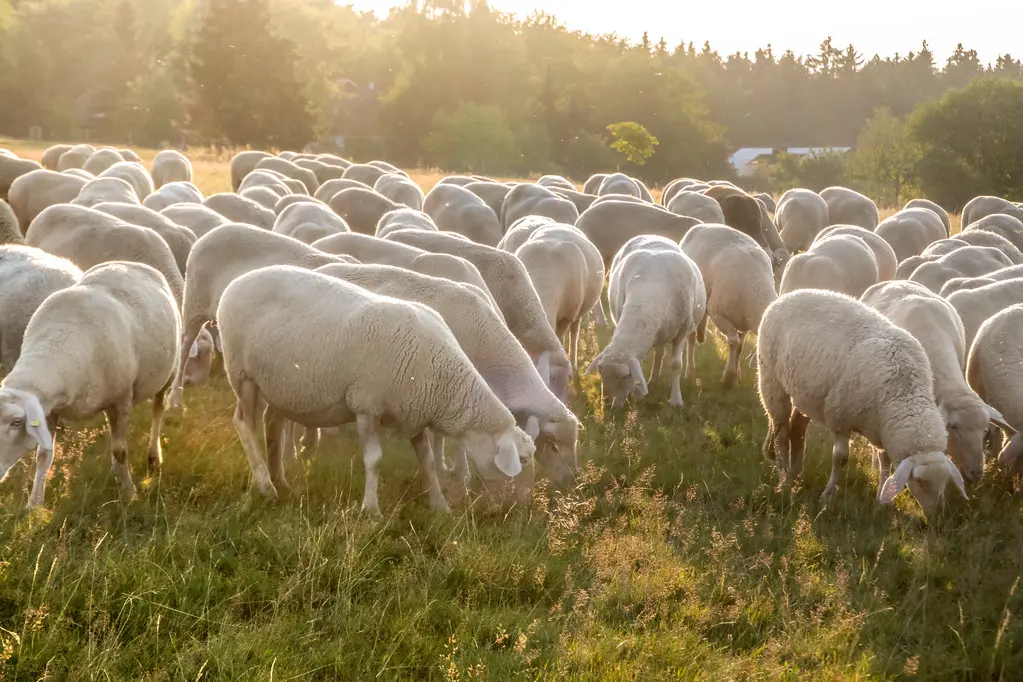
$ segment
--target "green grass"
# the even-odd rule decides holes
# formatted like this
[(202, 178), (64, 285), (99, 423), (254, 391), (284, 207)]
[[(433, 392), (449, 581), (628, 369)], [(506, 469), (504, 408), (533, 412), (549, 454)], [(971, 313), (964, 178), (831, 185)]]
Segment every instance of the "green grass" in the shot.
[[(426, 508), (410, 445), (386, 441), (380, 492), (383, 522), (359, 514), (364, 474), (353, 428), (327, 440), (310, 468), (292, 461), (287, 472), (296, 492), (274, 505), (248, 491), (248, 466), (231, 423), (233, 396), (221, 372), (206, 386), (186, 392), (186, 411), (166, 420), (164, 469), (157, 479), (143, 480), (148, 409), (137, 408), (131, 430), (132, 463), (141, 499), (122, 505), (111, 475), (105, 430), (99, 419), (63, 430), (44, 509), (24, 511), (33, 466), (26, 458), (0, 487), (0, 679), (213, 680), (523, 679), (692, 680), (1016, 679), (1023, 664), (1020, 579), (1023, 544), (1019, 497), (1011, 482), (990, 468), (983, 482), (928, 526), (905, 495), (892, 510), (875, 504), (876, 475), (860, 442), (833, 507), (822, 511), (816, 502), (830, 471), (830, 436), (811, 426), (804, 483), (790, 492), (779, 492), (773, 467), (759, 454), (766, 427), (751, 371), (733, 392), (718, 386), (725, 351), (717, 341), (700, 346), (696, 383), (683, 386), (684, 409), (668, 408), (665, 382), (653, 384), (650, 398), (617, 415), (602, 412), (596, 377), (586, 377), (574, 389), (573, 407), (584, 423), (579, 448), (586, 467), (579, 486), (565, 494), (536, 487), (530, 504), (504, 511), (465, 497), (451, 480), (444, 485), (454, 510), (445, 517)], [(598, 349), (593, 329), (584, 335), (582, 357), (587, 364)]]

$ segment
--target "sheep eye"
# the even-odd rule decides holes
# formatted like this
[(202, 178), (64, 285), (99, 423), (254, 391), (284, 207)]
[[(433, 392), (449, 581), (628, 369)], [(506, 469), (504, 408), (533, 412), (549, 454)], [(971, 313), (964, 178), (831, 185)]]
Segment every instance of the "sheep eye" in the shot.
[(11, 421), (10, 427), (14, 429), (21, 429), (24, 425), (24, 419), (20, 418), (16, 418)]

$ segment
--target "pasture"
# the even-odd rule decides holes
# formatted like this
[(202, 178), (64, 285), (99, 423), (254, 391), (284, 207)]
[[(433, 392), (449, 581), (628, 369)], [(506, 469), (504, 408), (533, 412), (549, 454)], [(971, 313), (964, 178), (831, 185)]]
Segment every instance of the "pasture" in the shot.
[[(955, 498), (940, 517), (927, 524), (909, 494), (887, 509), (874, 502), (878, 476), (865, 443), (857, 439), (848, 473), (830, 509), (817, 504), (830, 472), (830, 436), (812, 425), (803, 480), (792, 492), (778, 490), (773, 465), (760, 454), (767, 425), (744, 354), (742, 380), (732, 391), (718, 383), (728, 348), (710, 333), (698, 352), (697, 381), (683, 384), (684, 408), (670, 408), (666, 380), (651, 385), (650, 396), (617, 413), (604, 412), (596, 375), (574, 382), (571, 406), (583, 425), (578, 451), (585, 466), (577, 486), (566, 494), (536, 486), (529, 504), (503, 510), (468, 498), (453, 479), (443, 481), (453, 511), (446, 517), (427, 509), (408, 441), (386, 440), (380, 487), (382, 522), (359, 513), (364, 470), (353, 426), (325, 439), (313, 463), (289, 462), (292, 495), (270, 504), (249, 489), (249, 468), (231, 421), (235, 398), (217, 361), (211, 383), (185, 392), (185, 409), (169, 413), (164, 431), (164, 466), (159, 478), (143, 478), (149, 411), (137, 407), (130, 432), (130, 462), (140, 489), (135, 503), (119, 503), (102, 420), (59, 431), (57, 457), (43, 509), (23, 509), (33, 469), (26, 457), (0, 488), (0, 679), (264, 680), (469, 679), (731, 680), (940, 679), (1013, 679), (1023, 662), (1022, 594), (1023, 530), (1018, 490), (992, 463), (966, 502)], [(230, 189), (226, 156), (190, 151), (198, 186), (207, 194)], [(584, 329), (579, 365), (585, 368), (610, 337), (607, 328)], [(37, 159), (43, 149), (0, 139), (18, 155)], [(409, 173), (426, 190), (444, 174)]]

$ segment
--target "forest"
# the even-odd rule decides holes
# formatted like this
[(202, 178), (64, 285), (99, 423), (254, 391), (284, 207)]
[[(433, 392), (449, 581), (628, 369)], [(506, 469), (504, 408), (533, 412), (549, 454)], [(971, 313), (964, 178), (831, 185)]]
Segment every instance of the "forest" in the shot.
[[(978, 193), (1019, 196), (1023, 141), (1023, 64), (1010, 54), (984, 65), (974, 50), (962, 45), (941, 65), (925, 43), (892, 56), (866, 55), (825, 38), (816, 54), (801, 56), (768, 43), (751, 53), (723, 55), (696, 39), (671, 46), (652, 32), (637, 45), (614, 35), (591, 35), (573, 31), (541, 11), (521, 21), (491, 9), (485, 0), (413, 0), (382, 19), (327, 0), (0, 0), (0, 103), (0, 134), (51, 140), (78, 139), (160, 146), (301, 148), (310, 143), (357, 159), (386, 158), (397, 164), (506, 175), (558, 172), (577, 178), (615, 166), (658, 184), (677, 176), (732, 177), (728, 157), (737, 147), (855, 146), (854, 154), (785, 159), (750, 182), (775, 192), (796, 185), (819, 188), (840, 180), (891, 202), (922, 192), (954, 208)], [(608, 125), (636, 121), (658, 142), (650, 158), (631, 161), (612, 149)]]

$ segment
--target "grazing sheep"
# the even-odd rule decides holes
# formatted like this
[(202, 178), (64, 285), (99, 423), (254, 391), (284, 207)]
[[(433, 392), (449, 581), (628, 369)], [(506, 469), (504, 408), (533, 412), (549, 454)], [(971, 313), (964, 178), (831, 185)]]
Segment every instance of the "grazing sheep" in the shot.
[(329, 204), (330, 199), (339, 192), (346, 189), (354, 188), (373, 189), (369, 186), (356, 180), (342, 178), (325, 181), (314, 194), (314, 198)]
[(337, 167), (343, 170), (352, 165), (352, 162), (330, 153), (326, 153), (322, 154), (315, 155), (315, 160), (328, 165)]
[(255, 169), (256, 165), (263, 159), (271, 157), (271, 154), (261, 151), (252, 150), (250, 151), (243, 151), (235, 154), (230, 163), (230, 171), (232, 186), (232, 191), (237, 192), (244, 178)]
[(192, 204), (199, 205), (203, 203), (204, 197), (201, 191), (192, 182), (171, 182), (164, 185), (143, 200), (143, 206), (159, 212), (176, 204)]
[(720, 205), (725, 218), (724, 223), (752, 237), (771, 257), (775, 268), (781, 268), (789, 258), (790, 254), (768, 213), (766, 207), (753, 197), (742, 190), (728, 184), (719, 184), (702, 191), (705, 195), (715, 199)]
[(977, 277), (1013, 264), (999, 249), (988, 247), (966, 246), (940, 257), (934, 261), (922, 264), (914, 270), (909, 279), (922, 285), (936, 294), (941, 291), (942, 286), (951, 279), (964, 276)]
[(403, 170), (388, 162), (380, 160), (373, 160), (368, 162), (368, 165), (378, 168), (390, 173), (401, 175), (408, 177), (408, 174)]
[(18, 219), (22, 233), (26, 232), (29, 226), (36, 216), (46, 208), (53, 205), (70, 202), (75, 199), (88, 181), (82, 178), (63, 173), (39, 169), (21, 176), (12, 183), (9, 194), (10, 205)]
[(92, 207), (101, 203), (111, 202), (141, 205), (139, 198), (131, 184), (119, 178), (107, 177), (103, 178), (97, 178), (86, 183), (71, 204), (87, 207)]
[(791, 258), (786, 266), (781, 280), (780, 293), (784, 294), (802, 289), (820, 289), (842, 293), (854, 297), (859, 297), (867, 289), (879, 281), (878, 267), (873, 251), (862, 238), (852, 235), (833, 235), (812, 244), (810, 249)]
[(353, 232), (369, 235), (375, 234), (377, 225), (382, 216), (388, 212), (404, 207), (371, 189), (367, 188), (351, 188), (340, 191), (329, 200), (328, 204), (345, 222)]
[(474, 242), (495, 248), (504, 233), (499, 219), (484, 201), (470, 191), (455, 184), (436, 185), (427, 195), (422, 210), (432, 218), (439, 230), (463, 235)]
[[(275, 206), (282, 197), (269, 188), (264, 186), (257, 186), (243, 189), (238, 194), (242, 197), (253, 200), (265, 208), (275, 212)], [(289, 194), (288, 196), (295, 196)]]
[(752, 195), (765, 206), (769, 213), (774, 214), (777, 212), (777, 204), (774, 199), (770, 194), (761, 192)]
[(708, 317), (729, 345), (729, 357), (722, 376), (722, 383), (727, 387), (733, 386), (740, 377), (740, 358), (747, 333), (756, 333), (765, 310), (777, 297), (771, 260), (752, 238), (739, 231), (720, 224), (706, 224), (693, 227), (681, 241), (680, 247), (699, 267), (706, 288), (707, 304), (705, 319), (700, 324), (704, 331)]
[(496, 215), (500, 215), (501, 209), (505, 198), (512, 188), (510, 185), (504, 183), (480, 181), (475, 181), (464, 185), (464, 188), (481, 198)]
[(97, 177), (114, 177), (122, 179), (131, 185), (140, 201), (148, 197), (154, 190), (153, 180), (142, 165), (134, 162), (122, 161), (112, 165), (98, 175)]
[(327, 206), (314, 202), (292, 204), (279, 214), (273, 228), (273, 232), (295, 238), (307, 244), (311, 244), (319, 239), (350, 231), (347, 224)]
[(559, 224), (552, 219), (544, 216), (527, 216), (516, 221), (505, 234), (496, 247), (510, 253), (515, 253), (519, 247), (527, 241), (532, 234), (541, 228)]
[(101, 148), (91, 154), (82, 167), (86, 171), (98, 176), (104, 171), (115, 164), (125, 160), (118, 150), (110, 148)]
[[(938, 509), (950, 478), (965, 499), (966, 493), (961, 473), (944, 453), (947, 443), (945, 423), (935, 400), (932, 371), (920, 342), (876, 311), (845, 295), (820, 290), (804, 290), (782, 296), (766, 310), (759, 330), (757, 350), (760, 398), (770, 424), (763, 448), (765, 457), (772, 459), (790, 483), (802, 473), (806, 428), (812, 420), (820, 423), (834, 434), (831, 476), (820, 500), (827, 505), (833, 498), (848, 460), (850, 436), (858, 432), (881, 451), (878, 502), (891, 503), (907, 484), (928, 517)], [(895, 473), (888, 477), (891, 462), (896, 465)]]
[(943, 225), (938, 215), (928, 209), (922, 208), (909, 208), (898, 212), (878, 224), (874, 232), (880, 236), (891, 245), (900, 264), (909, 257), (919, 255), (932, 243), (946, 238)]
[(58, 420), (82, 420), (104, 411), (110, 430), (112, 468), (125, 500), (137, 496), (127, 460), (127, 428), (133, 406), (153, 398), (148, 465), (150, 472), (158, 470), (162, 460), (160, 437), (164, 408), (164, 394), (174, 374), (180, 322), (175, 302), (161, 273), (141, 263), (113, 262), (86, 270), (78, 283), (53, 293), (39, 306), (27, 326), (20, 358), (0, 386), (0, 480), (30, 449), (37, 448), (36, 470), (28, 507), (41, 506), (54, 451), (53, 432)]
[(94, 210), (109, 214), (131, 224), (152, 229), (166, 242), (172, 253), (179, 270), (183, 277), (189, 252), (198, 238), (190, 229), (177, 224), (164, 215), (142, 206), (116, 203), (103, 203), (95, 205)]
[(908, 258), (902, 263), (907, 263), (914, 260), (918, 265), (924, 262), (930, 262), (947, 254), (971, 244), (964, 240), (956, 238), (948, 238), (939, 240), (928, 245), (920, 255)]
[(34, 161), (24, 159), (14, 156), (9, 156), (0, 154), (0, 199), (4, 200), (8, 200), (9, 191), (13, 182), (18, 178), (24, 175), (41, 169), (40, 164)]
[(820, 231), (814, 241), (822, 241), (830, 236), (849, 235), (861, 238), (873, 252), (878, 270), (878, 281), (887, 281), (895, 278), (899, 265), (893, 249), (885, 240), (875, 233), (857, 226), (845, 225), (834, 225)]
[(472, 176), (456, 175), (454, 176), (447, 176), (438, 181), (435, 185), (448, 185), (465, 186), (471, 183), (480, 181)]
[(1023, 424), (1023, 398), (1020, 388), (1023, 384), (1023, 345), (1018, 331), (1023, 327), (1023, 305), (1017, 304), (1006, 308), (988, 318), (980, 328), (970, 349), (967, 365), (967, 379), (971, 388), (989, 405), (1003, 416), (1000, 426), (1009, 438), (996, 459), (1000, 466), (1016, 475), (1021, 474), (1019, 457), (1023, 452), (1023, 437), (1020, 432)]
[(724, 224), (725, 218), (719, 203), (712, 198), (700, 193), (681, 190), (673, 195), (667, 206), (667, 210), (673, 213), (694, 218), (703, 223), (714, 224)]
[(199, 238), (215, 228), (230, 222), (226, 217), (198, 203), (179, 203), (167, 207), (160, 212), (175, 223), (190, 230)]
[(370, 164), (353, 164), (344, 171), (342, 178), (356, 180), (361, 182), (369, 187), (373, 187), (378, 179), (389, 171)]
[[(334, 277), (280, 265), (251, 272), (236, 279), (225, 289), (217, 314), (221, 326), (227, 374), (238, 399), (234, 420), (259, 490), (264, 496), (276, 498), (278, 488), (287, 488), (282, 465), (280, 445), (286, 418), (312, 428), (338, 426), (355, 421), (363, 444), (366, 479), (363, 510), (379, 515), (377, 491), (382, 451), (378, 434), (381, 424), (393, 424), (402, 436), (412, 440), (433, 508), (446, 510), (426, 429), (458, 439), (483, 480), (502, 483), (519, 475), (531, 462), (535, 446), (470, 362), (439, 315), (424, 305), (373, 294)], [(261, 397), (266, 401), (267, 463), (263, 459), (255, 427)], [(295, 330), (306, 330), (281, 336), (281, 329)], [(329, 344), (318, 340), (321, 334), (329, 334)], [(295, 309), (304, 311), (300, 319), (293, 318)]]
[(422, 211), (409, 208), (402, 208), (388, 212), (381, 217), (377, 225), (375, 236), (382, 238), (388, 233), (402, 229), (420, 229), (438, 232), (438, 228), (431, 217)]
[(1014, 264), (1023, 263), (1023, 253), (1009, 240), (995, 232), (990, 232), (984, 229), (971, 229), (959, 233), (955, 240), (964, 242), (969, 245), (991, 247), (998, 249)]
[(502, 233), (507, 231), (511, 225), (521, 218), (529, 216), (543, 216), (565, 224), (573, 224), (577, 221), (579, 214), (575, 204), (568, 200), (557, 195), (552, 190), (540, 185), (523, 183), (512, 189), (505, 198), (499, 215), (502, 229)]
[(386, 239), (437, 253), (445, 253), (464, 258), (475, 265), (497, 303), (511, 331), (531, 356), (545, 382), (560, 400), (567, 399), (568, 381), (572, 371), (567, 355), (554, 331), (548, 323), (542, 305), (522, 263), (513, 255), (489, 246), (478, 244), (449, 233), (407, 229), (389, 233)]
[(583, 193), (596, 196), (602, 183), (608, 176), (608, 174), (600, 173), (590, 176), (584, 184), (582, 191)]
[(949, 280), (941, 289), (941, 296), (947, 298), (950, 294), (960, 290), (977, 288), (998, 281), (1002, 281), (1019, 278), (1023, 277), (1023, 264), (1019, 265), (1014, 265), (997, 270), (979, 277), (962, 277)]
[(979, 196), (972, 199), (964, 206), (961, 217), (961, 225), (968, 226), (987, 216), (995, 214), (1003, 214), (1011, 216), (1023, 222), (1023, 209), (1012, 202), (1000, 197), (990, 196)]
[(123, 148), (116, 149), (125, 161), (135, 163), (142, 164), (142, 160), (140, 156), (131, 149)]
[(701, 221), (694, 218), (674, 214), (661, 207), (624, 201), (609, 201), (591, 206), (579, 218), (576, 225), (599, 250), (604, 260), (605, 268), (609, 269), (612, 260), (625, 243), (634, 237), (642, 235), (658, 235), (677, 242), (683, 238), (688, 230)]
[(7, 202), (0, 200), (0, 245), (9, 244), (19, 244), (23, 243), (23, 236), (19, 227), (19, 221), (13, 210)]
[(329, 206), (325, 203), (308, 195), (290, 194), (277, 200), (272, 209), (278, 217), (287, 208), (292, 205), (302, 203), (312, 203), (323, 207), (329, 209)]
[(1023, 223), (1016, 216), (999, 213), (995, 213), (983, 217), (971, 223), (964, 223), (963, 231), (957, 237), (976, 230), (984, 231), (1000, 235), (1012, 243), (1018, 249), (1023, 250)]
[(592, 207), (610, 201), (619, 201), (643, 205), (648, 204), (643, 199), (631, 195), (619, 194), (606, 194), (598, 197), (589, 205)]
[(543, 176), (537, 180), (536, 184), (542, 186), (552, 189), (557, 188), (573, 191), (577, 190), (576, 185), (564, 177), (559, 175), (552, 175), (548, 174)]
[(875, 230), (879, 223), (879, 214), (876, 204), (868, 197), (849, 188), (834, 186), (822, 190), (819, 194), (828, 205), (829, 218), (828, 225), (839, 224), (847, 224), (854, 225), (870, 230)]
[(231, 193), (216, 193), (203, 200), (202, 205), (222, 215), (232, 222), (249, 224), (265, 230), (272, 230), (273, 226), (276, 221), (276, 214), (271, 210), (250, 199)]
[[(297, 183), (304, 189), (304, 185), (279, 173), (265, 169), (253, 171), (247, 175), (240, 185), (236, 193), (241, 194), (253, 188), (264, 188), (269, 190), (279, 198), (293, 193), (290, 183)], [(304, 191), (297, 193), (307, 195)]]
[(815, 192), (807, 189), (790, 189), (783, 194), (779, 200), (775, 216), (781, 237), (787, 248), (792, 252), (803, 251), (809, 248), (818, 234), (832, 223), (829, 218), (829, 207), (823, 198)]
[(332, 179), (339, 179), (343, 176), (344, 168), (335, 165), (331, 165), (315, 159), (297, 158), (299, 159), (292, 159), (293, 163), (301, 168), (308, 170), (314, 173), (319, 184), (321, 184)]
[(610, 343), (598, 354), (585, 373), (599, 371), (605, 398), (613, 408), (622, 405), (635, 390), (642, 396), (648, 395), (648, 381), (643, 377), (642, 360), (653, 349), (654, 355), (651, 382), (658, 378), (667, 346), (671, 343), (670, 368), (670, 405), (677, 408), (683, 405), (680, 382), (683, 371), (683, 353), (687, 356), (686, 364), (691, 368), (695, 360), (695, 343), (701, 338), (698, 331), (706, 312), (706, 290), (699, 268), (674, 241), (663, 237), (642, 235), (630, 239), (615, 257), (610, 273), (609, 296), (611, 317), (617, 325)]
[(970, 348), (981, 325), (989, 318), (1008, 307), (1023, 302), (1023, 279), (1015, 278), (1000, 281), (973, 289), (964, 289), (949, 295), (947, 299), (960, 315), (964, 328), (966, 347)]
[(54, 171), (58, 170), (60, 156), (70, 150), (73, 145), (65, 144), (57, 144), (49, 147), (44, 151), (40, 161), (43, 168)]
[(911, 333), (921, 344), (928, 358), (933, 376), (936, 402), (943, 413), (948, 433), (948, 452), (967, 482), (974, 483), (982, 478), (984, 470), (984, 441), (989, 422), (1004, 422), (1002, 416), (983, 402), (967, 384), (965, 377), (966, 351), (963, 326), (958, 314), (948, 302), (924, 287), (913, 282), (898, 281), (878, 284), (863, 294), (862, 302), (879, 312), (895, 324)]
[(85, 144), (80, 144), (72, 147), (61, 155), (58, 161), (57, 170), (61, 172), (72, 169), (82, 169), (86, 162), (95, 150), (91, 145)]
[(937, 215), (944, 225), (946, 236), (951, 235), (951, 222), (946, 210), (936, 203), (926, 199), (912, 199), (904, 205), (904, 209), (917, 208), (929, 209)]
[(166, 149), (157, 153), (153, 160), (151, 167), (152, 180), (157, 190), (170, 182), (191, 182), (193, 178), (193, 170), (190, 160), (183, 154), (176, 150)]
[(425, 196), (421, 188), (404, 175), (389, 173), (380, 177), (374, 185), (374, 190), (394, 202), (416, 210), (422, 210)]
[(567, 199), (573, 203), (580, 214), (591, 206), (598, 198), (598, 196), (556, 187), (552, 189), (556, 195)]
[(0, 278), (3, 294), (0, 298), (0, 376), (12, 368), (20, 355), (25, 330), (33, 313), (50, 294), (76, 284), (82, 276), (81, 270), (71, 262), (31, 247), (9, 244), (0, 246)]
[(679, 192), (687, 190), (691, 185), (700, 185), (705, 184), (700, 181), (692, 178), (677, 178), (668, 183), (663, 189), (660, 201), (661, 205), (667, 207), (671, 201)]
[[(610, 194), (620, 194), (634, 197), (640, 199), (644, 199), (638, 183), (632, 178), (622, 173), (613, 173), (604, 177), (600, 184), (598, 189), (594, 192), (597, 196), (602, 196)], [(583, 192), (588, 192), (585, 188)]]
[(260, 159), (255, 166), (255, 170), (269, 170), (277, 172), (286, 177), (301, 182), (304, 189), (304, 193), (311, 195), (317, 190), (320, 184), (315, 174), (311, 171), (298, 166), (290, 161), (281, 158), (273, 157)]

